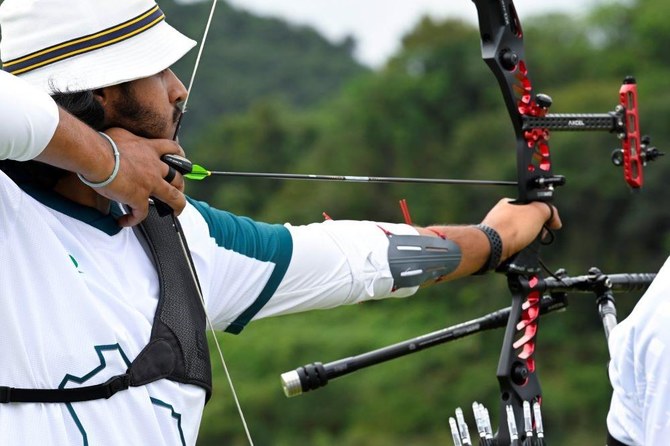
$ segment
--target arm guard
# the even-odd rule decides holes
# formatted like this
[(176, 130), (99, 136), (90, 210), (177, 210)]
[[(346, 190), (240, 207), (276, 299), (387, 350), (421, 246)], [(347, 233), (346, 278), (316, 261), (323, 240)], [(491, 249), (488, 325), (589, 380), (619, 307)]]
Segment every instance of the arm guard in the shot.
[(455, 270), (461, 261), (461, 253), (460, 248), (457, 244), (450, 240), (437, 237), (416, 235), (397, 235), (389, 234), (388, 260), (394, 283), (394, 289), (418, 286), (427, 281), (437, 279)]

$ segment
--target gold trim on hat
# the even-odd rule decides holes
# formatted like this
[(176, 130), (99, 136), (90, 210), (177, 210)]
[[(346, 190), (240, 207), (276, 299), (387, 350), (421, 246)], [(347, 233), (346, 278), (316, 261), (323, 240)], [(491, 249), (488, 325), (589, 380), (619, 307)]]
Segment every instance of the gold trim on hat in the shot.
[(18, 75), (74, 56), (118, 43), (145, 31), (151, 28), (165, 19), (164, 13), (160, 10), (160, 6), (156, 5), (147, 11), (127, 21), (96, 33), (77, 38), (45, 48), (24, 56), (3, 63), (3, 70)]

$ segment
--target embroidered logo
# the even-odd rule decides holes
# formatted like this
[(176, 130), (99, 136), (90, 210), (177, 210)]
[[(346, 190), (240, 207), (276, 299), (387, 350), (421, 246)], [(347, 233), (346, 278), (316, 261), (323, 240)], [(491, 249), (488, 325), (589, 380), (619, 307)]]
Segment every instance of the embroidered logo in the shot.
[(76, 259), (70, 253), (69, 256), (75, 267), (80, 274), (84, 274), (82, 273), (84, 272), (79, 269), (79, 265)]

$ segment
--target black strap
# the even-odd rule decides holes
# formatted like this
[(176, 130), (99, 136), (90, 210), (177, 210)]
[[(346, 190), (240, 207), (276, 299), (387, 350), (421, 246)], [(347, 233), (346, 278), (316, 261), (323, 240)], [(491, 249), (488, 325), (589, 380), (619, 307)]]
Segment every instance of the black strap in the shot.
[(155, 206), (150, 206), (148, 217), (139, 225), (134, 228), (140, 241), (146, 240), (145, 248), (154, 262), (160, 283), (160, 296), (154, 319), (150, 341), (143, 351), (134, 360), (130, 368), (131, 386), (142, 385), (163, 378), (183, 383), (197, 385), (206, 390), (206, 400), (210, 399), (212, 388), (211, 366), (206, 336), (206, 315), (200, 297), (200, 287), (190, 253), (178, 219), (173, 215), (161, 218)]
[(103, 384), (75, 388), (59, 389), (29, 389), (0, 386), (0, 403), (33, 403), (37, 402), (48, 403), (52, 403), (56, 402), (60, 403), (77, 402), (98, 399), (105, 399), (109, 398), (119, 391), (128, 389), (130, 382), (130, 377), (127, 373), (113, 377)]
[(608, 432), (607, 437), (607, 441), (606, 446), (631, 446), (621, 442), (616, 439)]

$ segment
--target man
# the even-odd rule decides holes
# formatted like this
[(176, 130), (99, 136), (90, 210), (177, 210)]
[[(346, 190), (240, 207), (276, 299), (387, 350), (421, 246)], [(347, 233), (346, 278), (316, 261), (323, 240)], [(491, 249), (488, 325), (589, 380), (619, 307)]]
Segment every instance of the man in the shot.
[(613, 329), (608, 340), (611, 357), (609, 368), (609, 376), (613, 389), (613, 393), (607, 423), (610, 436), (607, 446), (656, 446), (667, 445), (670, 437), (670, 353), (666, 350), (670, 345), (670, 331), (668, 327), (670, 312), (670, 262), (666, 262), (650, 287), (636, 305), (631, 314)]
[[(3, 444), (38, 444), (47, 440), (60, 444), (195, 444), (203, 405), (209, 390), (206, 382), (190, 380), (188, 372), (176, 379), (168, 363), (163, 379), (137, 380), (110, 398), (60, 403), (18, 402), (15, 389), (77, 389), (83, 386), (103, 387), (132, 368), (154, 344), (156, 326), (164, 321), (154, 315), (163, 307), (162, 284), (134, 231), (118, 226), (120, 208), (97, 192), (115, 181), (119, 158), (110, 140), (114, 161), (103, 159), (109, 175), (76, 174), (27, 162), (3, 164), (0, 174), (0, 243), (3, 247), (0, 329), (0, 350), (5, 366), (0, 367), (0, 428)], [(389, 297), (411, 296), (419, 286), (491, 269), (536, 238), (545, 222), (555, 229), (561, 225), (552, 208), (540, 202), (520, 207), (501, 200), (478, 226), (439, 226), (416, 228), (401, 224), (334, 220), (306, 226), (271, 225), (232, 215), (189, 198), (179, 218), (209, 316), (216, 328), (238, 334), (252, 319)], [(5, 0), (0, 7), (0, 53), (4, 68), (54, 96), (66, 108), (98, 130), (120, 127), (147, 138), (170, 138), (175, 130), (180, 104), (188, 92), (168, 68), (195, 44), (168, 25), (154, 1), (82, 0)], [(440, 246), (439, 263), (430, 256), (418, 256), (420, 268), (396, 249), (399, 241), (413, 248), (431, 242)], [(440, 278), (430, 273), (432, 267), (441, 271)], [(151, 361), (148, 368), (164, 366)]]

